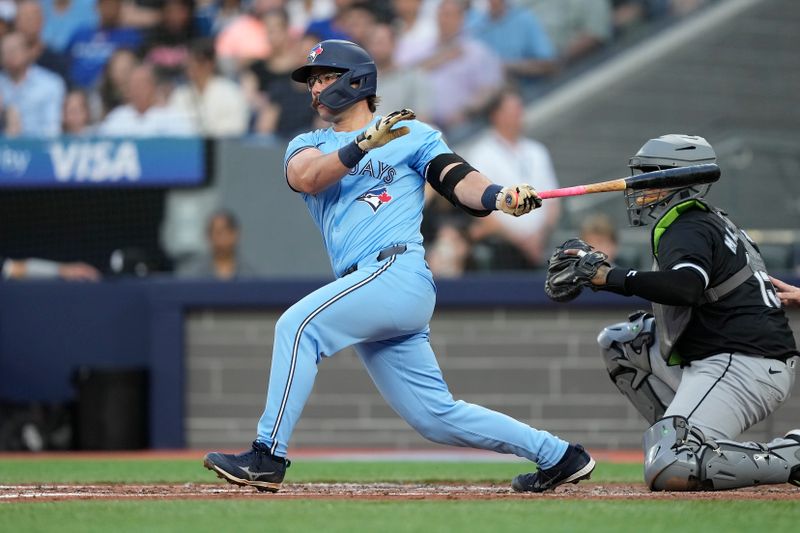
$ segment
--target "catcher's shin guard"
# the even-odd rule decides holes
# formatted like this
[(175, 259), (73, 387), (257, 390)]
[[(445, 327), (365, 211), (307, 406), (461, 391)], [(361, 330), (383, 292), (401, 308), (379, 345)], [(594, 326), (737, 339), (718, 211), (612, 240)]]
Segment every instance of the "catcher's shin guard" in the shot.
[(643, 443), (645, 454), (645, 482), (652, 491), (691, 491), (732, 489), (766, 484), (795, 483), (795, 477), (800, 467), (800, 440), (788, 435), (765, 444), (752, 442), (742, 443), (725, 440), (714, 441), (705, 438), (702, 432), (691, 426), (685, 418), (677, 416), (660, 420), (648, 429), (644, 436)]
[(654, 319), (651, 314), (639, 311), (629, 316), (629, 320), (606, 327), (597, 337), (607, 369), (611, 379), (620, 391), (634, 406), (641, 415), (651, 424), (663, 417), (667, 407), (674, 397), (674, 390), (663, 381), (653, 374), (652, 361), (661, 361), (656, 340)]

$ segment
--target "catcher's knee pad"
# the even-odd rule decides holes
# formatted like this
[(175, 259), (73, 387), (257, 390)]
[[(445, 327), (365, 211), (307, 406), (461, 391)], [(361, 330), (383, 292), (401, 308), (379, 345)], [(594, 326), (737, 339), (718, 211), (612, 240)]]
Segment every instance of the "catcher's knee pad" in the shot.
[(662, 419), (648, 429), (643, 440), (645, 455), (645, 481), (651, 490), (660, 491), (725, 490), (765, 484), (793, 483), (800, 464), (800, 441), (790, 438), (776, 439), (767, 444), (706, 439), (701, 431), (691, 426), (685, 418), (676, 416)]
[(701, 490), (700, 464), (698, 460), (698, 453), (706, 440), (701, 431), (692, 428), (684, 417), (674, 416), (659, 420), (646, 431), (643, 438), (643, 446), (645, 455), (644, 470), (645, 482), (652, 491), (682, 491)]
[(617, 387), (629, 400), (651, 425), (663, 416), (674, 392), (659, 379), (652, 374), (651, 359), (651, 352), (658, 358), (658, 344), (655, 333), (655, 321), (651, 314), (639, 311), (629, 316), (629, 320), (606, 327), (597, 337), (609, 375)]

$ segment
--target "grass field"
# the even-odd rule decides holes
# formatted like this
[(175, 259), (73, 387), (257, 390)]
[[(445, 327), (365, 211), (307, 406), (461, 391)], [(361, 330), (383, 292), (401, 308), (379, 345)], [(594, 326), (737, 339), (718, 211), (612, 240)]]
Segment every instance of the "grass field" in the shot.
[[(674, 531), (688, 526), (697, 531), (793, 531), (800, 522), (800, 499), (792, 497), (787, 500), (708, 500), (685, 497), (670, 499), (594, 500), (545, 497), (444, 500), (280, 499), (268, 494), (258, 494), (242, 489), (246, 498), (158, 499), (104, 499), (0, 503), (0, 530), (9, 532), (134, 531), (289, 531), (293, 532), (418, 531), (423, 532), (563, 531), (612, 532), (623, 531)], [(55, 458), (0, 460), (0, 485), (72, 483), (77, 484), (141, 484), (145, 483), (212, 484), (219, 481), (196, 460)], [(409, 483), (505, 483), (527, 466), (523, 463), (447, 462), (349, 462), (308, 460), (293, 464), (286, 483), (338, 482), (363, 483), (385, 481)], [(600, 463), (592, 478), (592, 483), (641, 483), (641, 465)]]

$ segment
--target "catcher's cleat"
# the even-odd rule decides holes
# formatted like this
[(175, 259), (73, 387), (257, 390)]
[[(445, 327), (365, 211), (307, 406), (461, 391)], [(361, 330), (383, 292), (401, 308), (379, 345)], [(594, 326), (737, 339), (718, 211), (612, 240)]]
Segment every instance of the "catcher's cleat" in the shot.
[[(800, 465), (795, 465), (792, 469), (788, 482), (793, 485), (800, 487)], [(800, 444), (800, 429), (795, 429), (785, 433), (787, 434), (783, 438), (796, 440)]]
[(289, 460), (271, 455), (267, 446), (254, 440), (251, 450), (234, 455), (212, 452), (206, 455), (203, 463), (206, 468), (217, 473), (217, 476), (232, 484), (242, 486), (252, 486), (262, 492), (276, 492), (280, 489), (286, 470), (291, 464)]
[(540, 469), (533, 473), (521, 474), (515, 477), (512, 482), (512, 488), (518, 492), (544, 492), (566, 483), (571, 483), (575, 484), (584, 479), (589, 479), (596, 463), (589, 455), (580, 444), (574, 446), (570, 444), (562, 459), (554, 466), (545, 470)]

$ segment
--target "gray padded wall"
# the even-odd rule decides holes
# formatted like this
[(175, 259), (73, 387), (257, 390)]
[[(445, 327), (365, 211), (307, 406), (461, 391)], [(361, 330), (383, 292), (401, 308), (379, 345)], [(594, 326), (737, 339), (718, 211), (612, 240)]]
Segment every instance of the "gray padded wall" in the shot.
[[(437, 311), (431, 326), (431, 339), (445, 377), (456, 398), (485, 405), (562, 436), (598, 448), (638, 448), (646, 423), (618, 392), (607, 376), (595, 341), (601, 327), (625, 319), (625, 311), (562, 309), (534, 311)], [(241, 448), (254, 439), (256, 423), (263, 409), (271, 355), (273, 331), (279, 312), (198, 311), (190, 314), (186, 324), (186, 360), (187, 376), (185, 429), (187, 445), (194, 448)], [(381, 399), (353, 351), (345, 351), (321, 362), (314, 389), (291, 443), (295, 447), (364, 447), (397, 448), (440, 447), (421, 438), (400, 419)], [(763, 441), (798, 426), (800, 418), (800, 396), (795, 396), (771, 418), (747, 433), (746, 438)], [(795, 326), (800, 328), (800, 311), (789, 316)]]

